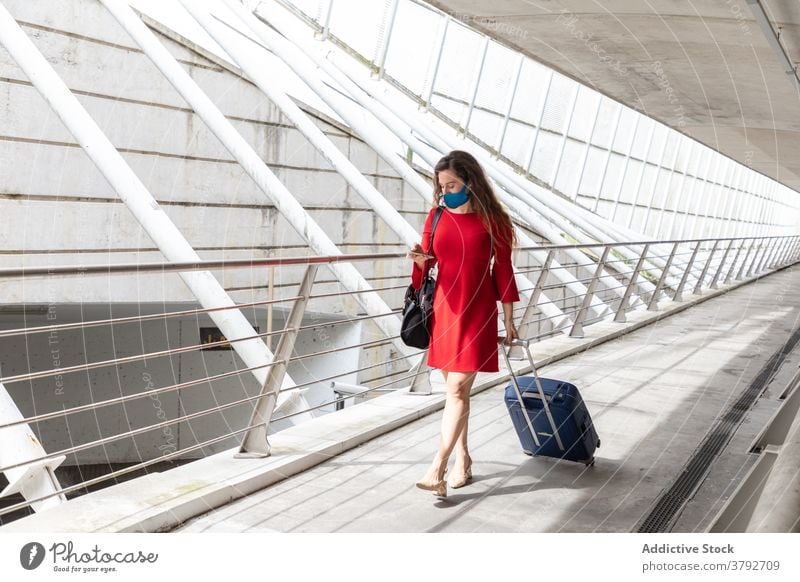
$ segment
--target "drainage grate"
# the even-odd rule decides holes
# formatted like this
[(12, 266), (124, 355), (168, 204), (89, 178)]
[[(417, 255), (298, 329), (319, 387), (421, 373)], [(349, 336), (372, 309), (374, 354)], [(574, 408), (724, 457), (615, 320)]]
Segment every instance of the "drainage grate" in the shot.
[(742, 421), (746, 412), (751, 408), (788, 355), (800, 341), (800, 328), (798, 328), (781, 348), (775, 352), (750, 385), (715, 424), (708, 433), (696, 452), (683, 469), (680, 475), (668, 490), (658, 500), (651, 511), (641, 523), (636, 531), (642, 533), (655, 533), (668, 531), (680, 510), (697, 488), (708, 471), (711, 464), (730, 439)]

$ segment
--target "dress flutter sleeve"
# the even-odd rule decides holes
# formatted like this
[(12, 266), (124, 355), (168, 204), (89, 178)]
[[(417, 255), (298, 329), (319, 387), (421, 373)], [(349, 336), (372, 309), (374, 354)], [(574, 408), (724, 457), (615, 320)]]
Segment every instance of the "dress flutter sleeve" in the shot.
[(492, 272), (492, 278), (494, 286), (496, 300), (505, 303), (519, 301), (519, 294), (514, 275), (511, 257), (511, 247), (509, 243), (505, 242), (505, 238), (511, 239), (511, 233), (508, 226), (499, 224), (495, 228), (499, 235), (494, 237), (494, 262)]
[[(431, 209), (424, 224), (421, 243), (420, 243), (424, 253), (431, 254), (429, 246), (430, 246), (430, 235), (433, 218), (435, 213), (435, 209)], [(415, 289), (420, 289), (422, 283), (423, 273), (423, 269), (419, 267), (416, 263), (413, 263), (412, 278), (412, 284)], [(436, 263), (436, 259), (432, 259), (428, 263), (429, 268), (433, 267)]]

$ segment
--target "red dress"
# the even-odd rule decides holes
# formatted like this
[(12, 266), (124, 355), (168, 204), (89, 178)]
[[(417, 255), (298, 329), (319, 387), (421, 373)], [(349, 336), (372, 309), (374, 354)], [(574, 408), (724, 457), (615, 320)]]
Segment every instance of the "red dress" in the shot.
[[(445, 208), (437, 225), (434, 237), (433, 250), (438, 262), (438, 273), (433, 305), (432, 335), (428, 356), (428, 366), (446, 371), (463, 372), (498, 372), (498, 313), (497, 302), (518, 302), (519, 296), (513, 273), (510, 246), (495, 235), (494, 249), (491, 248), (491, 238), (478, 213), (454, 213)], [(429, 212), (423, 231), (421, 245), (425, 252), (429, 252), (430, 230), (435, 209)], [(414, 263), (411, 281), (417, 290), (421, 285), (423, 270)], [(495, 260), (490, 270), (490, 262), (493, 255)]]

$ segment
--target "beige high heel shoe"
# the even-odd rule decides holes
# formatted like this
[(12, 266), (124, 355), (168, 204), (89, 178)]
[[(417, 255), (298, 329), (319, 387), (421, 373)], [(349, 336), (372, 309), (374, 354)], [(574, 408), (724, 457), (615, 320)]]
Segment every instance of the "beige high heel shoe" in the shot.
[(431, 491), (438, 497), (447, 497), (447, 482), (443, 479), (437, 481), (427, 480), (424, 479), (416, 482), (416, 487), (424, 490)]
[(448, 480), (448, 484), (451, 488), (456, 489), (464, 486), (469, 484), (472, 480), (472, 475), (471, 464), (470, 462), (470, 466), (465, 469), (463, 473), (459, 474), (454, 472), (451, 476), (452, 477)]

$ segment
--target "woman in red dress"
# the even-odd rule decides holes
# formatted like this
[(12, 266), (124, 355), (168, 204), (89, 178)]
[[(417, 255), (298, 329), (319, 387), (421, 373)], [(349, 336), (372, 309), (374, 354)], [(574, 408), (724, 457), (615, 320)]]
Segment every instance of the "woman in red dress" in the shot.
[[(433, 207), (429, 213), (423, 230), (422, 244), (416, 244), (409, 254), (414, 261), (412, 281), (416, 289), (420, 287), (427, 254), (435, 256), (429, 263), (437, 265), (438, 273), (434, 298), (428, 366), (442, 370), (447, 386), (447, 397), (443, 414), (439, 449), (428, 472), (416, 485), (441, 497), (446, 496), (447, 483), (454, 489), (470, 483), (472, 475), (467, 439), (470, 391), (478, 372), (498, 372), (498, 316), (497, 301), (502, 303), (507, 342), (518, 337), (513, 320), (513, 303), (519, 299), (511, 261), (511, 251), (514, 241), (513, 229), (509, 215), (501, 205), (477, 160), (468, 152), (452, 151), (438, 162), (434, 169)], [(435, 231), (432, 253), (428, 247), (434, 213), (441, 203), (445, 205)], [(450, 455), (455, 448), (456, 460), (450, 479), (445, 483), (444, 476)]]

